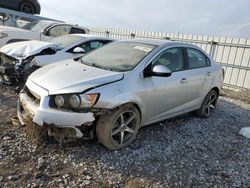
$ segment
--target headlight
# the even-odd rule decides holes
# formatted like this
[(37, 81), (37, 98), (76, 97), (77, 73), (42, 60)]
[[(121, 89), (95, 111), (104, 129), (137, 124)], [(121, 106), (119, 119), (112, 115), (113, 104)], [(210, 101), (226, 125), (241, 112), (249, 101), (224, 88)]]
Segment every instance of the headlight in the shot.
[(63, 95), (59, 95), (55, 96), (55, 103), (57, 107), (64, 108), (80, 109), (89, 108), (93, 107), (96, 103), (98, 99), (100, 94), (93, 93), (95, 94), (81, 94)]
[(55, 104), (59, 107), (63, 107), (64, 105), (64, 100), (63, 96), (59, 95), (58, 94), (55, 98)]
[(99, 97), (99, 94), (87, 94), (85, 95), (80, 95), (81, 101), (81, 107), (84, 108), (89, 108), (95, 105)]
[(69, 99), (69, 104), (70, 102), (71, 107), (75, 108), (79, 108), (81, 104), (81, 100), (79, 95), (73, 94), (75, 95), (71, 95)]
[(0, 39), (3, 38), (8, 37), (8, 34), (5, 33), (1, 33), (0, 31)]

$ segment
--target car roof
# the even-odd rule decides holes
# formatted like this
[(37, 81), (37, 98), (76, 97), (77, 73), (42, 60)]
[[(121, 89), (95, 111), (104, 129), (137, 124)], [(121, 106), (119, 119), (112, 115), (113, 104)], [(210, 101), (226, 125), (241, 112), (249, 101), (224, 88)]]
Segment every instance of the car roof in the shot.
[(197, 48), (197, 46), (190, 43), (175, 41), (167, 39), (168, 40), (158, 39), (129, 39), (127, 40), (122, 40), (120, 41), (131, 42), (140, 43), (152, 45), (159, 46), (169, 46), (174, 45), (189, 46)]
[(113, 41), (115, 40), (107, 37), (98, 36), (89, 34), (70, 34), (68, 35), (73, 35), (78, 36), (89, 39), (98, 39), (109, 40)]
[(63, 24), (64, 22), (55, 21), (51, 20), (38, 20), (33, 22), (39, 22), (48, 23), (52, 25), (53, 24)]
[(39, 20), (35, 22), (41, 22), (50, 24), (50, 26), (54, 25), (58, 25), (63, 24), (74, 26), (74, 27), (87, 30), (87, 28), (77, 25), (67, 23), (58, 21), (48, 20)]

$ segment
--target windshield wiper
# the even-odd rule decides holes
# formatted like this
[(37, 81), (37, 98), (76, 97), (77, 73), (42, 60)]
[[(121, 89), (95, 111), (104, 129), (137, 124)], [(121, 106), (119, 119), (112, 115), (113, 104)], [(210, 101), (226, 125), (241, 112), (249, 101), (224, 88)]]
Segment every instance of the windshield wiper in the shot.
[(94, 63), (90, 63), (92, 64), (88, 64), (94, 67), (100, 68), (106, 70), (113, 71), (113, 69), (99, 65), (98, 65)]
[(113, 69), (106, 67), (93, 63), (88, 63), (84, 62), (81, 58), (81, 62), (86, 65), (98, 68), (111, 71), (115, 71)]

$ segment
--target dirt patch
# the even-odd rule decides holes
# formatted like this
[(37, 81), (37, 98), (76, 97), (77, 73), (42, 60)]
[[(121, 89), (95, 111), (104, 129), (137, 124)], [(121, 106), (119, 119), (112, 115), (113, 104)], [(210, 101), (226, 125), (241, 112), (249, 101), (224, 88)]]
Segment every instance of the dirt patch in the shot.
[(239, 100), (246, 103), (250, 104), (250, 91), (249, 89), (241, 90), (233, 90), (224, 88), (221, 94), (223, 96), (228, 97), (230, 98)]

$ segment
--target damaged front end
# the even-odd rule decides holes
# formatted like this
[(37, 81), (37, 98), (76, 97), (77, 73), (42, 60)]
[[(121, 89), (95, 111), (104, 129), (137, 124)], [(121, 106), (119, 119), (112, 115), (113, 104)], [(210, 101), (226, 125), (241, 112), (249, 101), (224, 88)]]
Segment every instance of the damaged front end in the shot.
[(0, 53), (0, 81), (4, 84), (8, 84), (8, 85), (12, 84), (15, 80), (15, 67), (18, 62), (19, 64), (19, 60), (18, 60), (3, 53)]
[(92, 139), (94, 136), (94, 123), (98, 114), (100, 111), (93, 109), (88, 111), (82, 112), (78, 112), (70, 110), (54, 108), (51, 104), (51, 96), (48, 95), (48, 91), (40, 87), (34, 83), (32, 81), (28, 80), (25, 87), (21, 92), (19, 98), (17, 110), (18, 118), (22, 125), (33, 126), (34, 124), (39, 127), (46, 127), (47, 135), (52, 137), (60, 143), (62, 143), (74, 140), (78, 138), (88, 139)]
[(19, 84), (20, 83), (25, 80), (25, 79), (29, 73), (32, 65), (30, 63), (34, 58), (33, 56), (25, 58), (26, 59), (17, 59), (9, 56), (3, 53), (0, 53), (0, 77), (2, 84), (11, 85)]
[(46, 48), (48, 49), (44, 49), (40, 52), (26, 57), (18, 56), (10, 56), (4, 53), (0, 52), (0, 81), (2, 84), (11, 85), (18, 85), (22, 87), (23, 87), (29, 75), (40, 67), (36, 65), (36, 58), (37, 56), (48, 55), (52, 55), (56, 53), (56, 50), (51, 48)]

